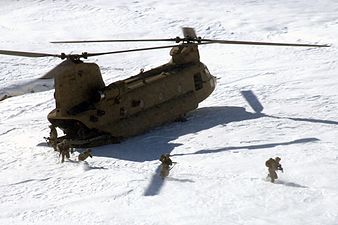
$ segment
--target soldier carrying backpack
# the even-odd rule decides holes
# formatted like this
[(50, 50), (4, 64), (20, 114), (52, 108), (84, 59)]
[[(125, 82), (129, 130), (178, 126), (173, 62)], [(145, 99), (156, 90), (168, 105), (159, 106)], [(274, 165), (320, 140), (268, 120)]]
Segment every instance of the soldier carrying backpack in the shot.
[(266, 167), (268, 167), (268, 173), (269, 171), (268, 177), (270, 177), (272, 183), (274, 183), (275, 179), (278, 179), (278, 176), (276, 172), (277, 170), (281, 170), (283, 173), (283, 169), (280, 163), (279, 163), (281, 159), (280, 157), (276, 157), (275, 159), (271, 158), (265, 162)]

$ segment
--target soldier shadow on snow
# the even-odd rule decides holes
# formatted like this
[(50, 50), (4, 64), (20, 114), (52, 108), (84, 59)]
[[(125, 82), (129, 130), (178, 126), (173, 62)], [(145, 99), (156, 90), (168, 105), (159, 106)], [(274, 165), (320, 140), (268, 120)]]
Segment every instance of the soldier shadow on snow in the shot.
[(175, 178), (170, 176), (163, 179), (159, 174), (160, 174), (160, 170), (161, 166), (158, 166), (154, 173), (148, 186), (145, 190), (144, 195), (145, 196), (154, 196), (158, 194), (159, 194), (160, 191), (165, 182), (169, 181), (173, 181), (185, 183), (194, 183), (194, 181), (190, 179), (181, 179)]
[(155, 171), (155, 172), (152, 176), (148, 186), (147, 187), (144, 192), (144, 196), (153, 196), (158, 195), (163, 185), (164, 185), (165, 179), (161, 179), (163, 178), (159, 175), (160, 173), (160, 167), (159, 165)]
[(37, 146), (42, 147), (51, 147), (46, 143), (48, 142), (40, 142), (42, 143), (38, 143)]
[(80, 161), (68, 159), (68, 160), (64, 162), (70, 163), (77, 164), (81, 166), (82, 166), (83, 170), (86, 171), (97, 169), (102, 170), (102, 169), (105, 170), (109, 168), (103, 167), (92, 166), (86, 161)]
[(286, 182), (281, 180), (277, 180), (276, 179), (275, 184), (280, 184), (291, 187), (303, 188), (307, 188), (309, 187), (301, 185), (291, 182)]

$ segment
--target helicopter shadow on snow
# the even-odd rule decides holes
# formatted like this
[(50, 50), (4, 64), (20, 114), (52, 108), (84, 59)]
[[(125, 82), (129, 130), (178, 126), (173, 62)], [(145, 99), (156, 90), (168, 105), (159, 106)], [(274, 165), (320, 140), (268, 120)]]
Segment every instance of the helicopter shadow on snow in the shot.
[(154, 129), (144, 134), (126, 140), (119, 144), (104, 146), (93, 149), (93, 153), (95, 156), (108, 157), (125, 160), (139, 162), (158, 160), (161, 154), (169, 153), (177, 147), (184, 144), (178, 143), (171, 143), (179, 137), (188, 134), (195, 133), (220, 125), (225, 125), (232, 122), (254, 119), (261, 117), (261, 115), (248, 112), (242, 107), (225, 107), (206, 107), (197, 109), (188, 115), (186, 122), (174, 122)]
[[(175, 122), (152, 130), (142, 135), (130, 138), (119, 144), (104, 146), (93, 149), (93, 154), (96, 156), (107, 157), (130, 161), (140, 162), (158, 160), (161, 154), (169, 153), (178, 146), (183, 145), (183, 143), (172, 143), (179, 137), (187, 134), (196, 133), (220, 125), (226, 126), (228, 124), (232, 122), (256, 119), (264, 117), (268, 117), (278, 119), (287, 119), (297, 121), (338, 125), (338, 121), (325, 120), (306, 118), (280, 117), (268, 115), (258, 112), (259, 113), (246, 111), (244, 107), (226, 106), (220, 107), (206, 107), (198, 109), (189, 114), (186, 122)], [(189, 153), (186, 155), (195, 154), (200, 154), (215, 153), (225, 151), (245, 149), (249, 150), (258, 149), (270, 148), (282, 145), (287, 145), (305, 143), (319, 141), (319, 139), (312, 137), (308, 137), (284, 142), (278, 142), (241, 146), (228, 146), (220, 149), (208, 150), (203, 150), (193, 153)]]
[[(242, 107), (227, 107), (210, 107), (200, 108), (187, 115), (187, 122), (174, 122), (154, 129), (142, 135), (136, 137), (130, 138), (119, 144), (94, 148), (92, 152), (94, 156), (111, 157), (116, 159), (139, 162), (159, 160), (160, 155), (171, 152), (176, 147), (184, 144), (179, 143), (171, 143), (180, 136), (201, 131), (220, 125), (225, 125), (232, 122), (260, 118), (256, 114), (248, 112)], [(160, 176), (160, 163), (155, 170), (153, 175), (150, 180), (149, 185), (145, 188), (144, 196), (153, 196), (159, 194), (159, 193), (165, 182), (171, 182), (192, 183), (195, 181), (188, 179), (183, 179), (175, 177), (169, 177), (163, 180)]]
[[(96, 148), (93, 155), (140, 162), (158, 160), (160, 155), (166, 153), (170, 153), (176, 147), (183, 144), (177, 143), (170, 142), (183, 135), (194, 133), (220, 125), (225, 125), (232, 122), (256, 119), (264, 117), (268, 117), (278, 119), (287, 119), (297, 121), (338, 125), (337, 121), (324, 120), (308, 118), (278, 117), (262, 113), (263, 107), (252, 91), (241, 92), (255, 112), (247, 112), (244, 107), (229, 107), (225, 106), (221, 107), (206, 107), (198, 109), (188, 115), (188, 121), (173, 123), (154, 129), (146, 134), (131, 138), (120, 144)], [(270, 148), (281, 145), (289, 145), (320, 141), (316, 138), (312, 137), (293, 140), (286, 142), (278, 142), (255, 145), (239, 146), (230, 146), (219, 149), (207, 150), (201, 150), (191, 154), (207, 154), (225, 151), (244, 149), (248, 150)], [(165, 181), (159, 177), (160, 166), (158, 166), (149, 184), (144, 193), (145, 196), (153, 196), (158, 194)], [(188, 181), (175, 178), (171, 181), (186, 182)], [(175, 156), (184, 155), (190, 154), (175, 154)], [(194, 182), (192, 179), (187, 182)], [(289, 183), (285, 185), (294, 185)]]

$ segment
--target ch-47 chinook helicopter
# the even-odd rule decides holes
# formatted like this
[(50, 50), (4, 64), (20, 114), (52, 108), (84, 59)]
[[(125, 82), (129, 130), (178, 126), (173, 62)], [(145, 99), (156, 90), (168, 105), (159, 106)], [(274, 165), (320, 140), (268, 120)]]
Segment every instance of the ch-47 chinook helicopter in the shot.
[[(30, 57), (57, 57), (65, 60), (48, 73), (48, 77), (54, 77), (54, 83), (55, 91), (54, 95), (56, 106), (48, 115), (49, 122), (63, 131), (65, 135), (58, 138), (58, 142), (64, 139), (68, 139), (73, 147), (89, 147), (118, 142), (122, 139), (142, 133), (152, 128), (168, 122), (183, 119), (186, 113), (197, 108), (199, 103), (205, 99), (215, 90), (216, 78), (210, 74), (208, 68), (200, 61), (198, 45), (215, 44), (268, 45), (273, 46), (316, 47), (328, 47), (328, 45), (239, 41), (205, 39), (197, 36), (193, 28), (183, 28), (184, 38), (154, 39), (117, 40), (66, 41), (59, 41), (51, 43), (77, 43), (100, 42), (129, 42), (146, 41), (150, 42), (161, 41), (175, 42), (175, 45), (169, 45), (99, 53), (65, 54), (51, 54), (0, 50), (0, 54)], [(94, 63), (88, 63), (81, 60), (89, 57), (112, 54), (159, 49), (170, 48), (171, 60), (165, 64), (147, 71), (142, 71), (134, 76), (105, 85), (98, 65)]]

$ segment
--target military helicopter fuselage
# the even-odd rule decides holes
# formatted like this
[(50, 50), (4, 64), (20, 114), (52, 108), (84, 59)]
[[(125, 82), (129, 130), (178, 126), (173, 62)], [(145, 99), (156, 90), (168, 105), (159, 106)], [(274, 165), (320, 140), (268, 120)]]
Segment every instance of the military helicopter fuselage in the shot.
[(170, 53), (172, 58), (168, 63), (147, 71), (142, 71), (138, 74), (124, 80), (117, 81), (106, 86), (102, 78), (98, 65), (94, 63), (85, 63), (81, 61), (73, 61), (67, 60), (58, 66), (58, 74), (55, 78), (55, 96), (56, 108), (48, 116), (48, 120), (54, 125), (62, 129), (65, 134), (65, 138), (70, 140), (73, 146), (86, 147), (117, 142), (122, 139), (142, 133), (152, 128), (171, 121), (182, 119), (186, 113), (197, 108), (199, 103), (208, 97), (215, 90), (216, 78), (212, 76), (207, 68), (200, 60), (197, 44), (185, 44), (172, 48)]
[[(327, 45), (292, 43), (262, 42), (208, 39), (197, 37), (193, 28), (183, 27), (184, 38), (154, 39), (99, 40), (79, 41), (57, 41), (51, 43), (78, 43), (101, 42), (153, 42), (162, 41), (176, 42), (175, 46), (171, 45), (123, 50), (110, 52), (73, 54), (56, 54), (28, 52), (5, 50), (0, 50), (0, 54), (24, 57), (57, 57), (65, 60), (45, 75), (42, 79), (54, 78), (55, 91), (54, 95), (56, 106), (48, 115), (48, 119), (53, 126), (62, 129), (65, 135), (58, 138), (57, 143), (65, 139), (69, 140), (72, 147), (90, 147), (119, 142), (122, 139), (142, 133), (152, 128), (174, 120), (183, 120), (186, 113), (197, 108), (199, 103), (205, 99), (215, 90), (216, 78), (212, 76), (205, 65), (201, 62), (198, 49), (198, 45), (216, 44), (249, 45), (303, 47), (330, 47)], [(134, 76), (105, 85), (98, 64), (82, 62), (81, 58), (112, 54), (160, 49), (171, 48), (170, 54), (172, 58), (168, 63), (147, 71), (142, 71)], [(11, 94), (6, 94), (1, 100), (8, 98)]]

